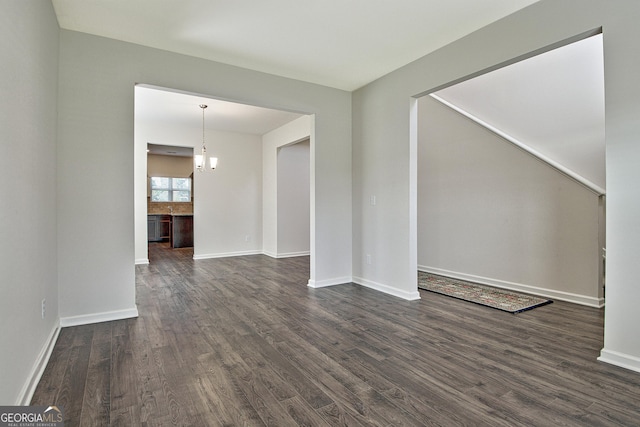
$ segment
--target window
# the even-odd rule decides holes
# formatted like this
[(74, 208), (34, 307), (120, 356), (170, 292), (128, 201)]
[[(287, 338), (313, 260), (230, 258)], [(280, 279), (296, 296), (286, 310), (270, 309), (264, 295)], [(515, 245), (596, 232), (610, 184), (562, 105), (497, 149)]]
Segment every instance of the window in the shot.
[(151, 202), (191, 202), (191, 178), (152, 177), (150, 178), (151, 194)]

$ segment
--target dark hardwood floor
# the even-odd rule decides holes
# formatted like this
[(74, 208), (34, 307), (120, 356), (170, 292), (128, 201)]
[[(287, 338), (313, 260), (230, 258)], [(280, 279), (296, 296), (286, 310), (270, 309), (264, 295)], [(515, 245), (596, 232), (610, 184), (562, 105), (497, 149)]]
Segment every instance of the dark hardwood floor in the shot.
[(515, 315), (420, 290), (423, 300), (408, 302), (352, 284), (320, 289), (308, 289), (309, 257), (280, 259), (258, 256), (192, 261), (190, 249), (170, 249), (161, 242), (150, 246), (151, 265), (136, 267), (139, 318), (62, 329), (49, 363), (32, 400), (32, 404), (64, 406), (67, 426), (121, 425), (125, 426), (182, 425), (207, 426), (258, 425), (439, 426), (623, 426), (640, 425), (640, 374), (595, 361), (603, 344), (603, 310), (559, 302)]

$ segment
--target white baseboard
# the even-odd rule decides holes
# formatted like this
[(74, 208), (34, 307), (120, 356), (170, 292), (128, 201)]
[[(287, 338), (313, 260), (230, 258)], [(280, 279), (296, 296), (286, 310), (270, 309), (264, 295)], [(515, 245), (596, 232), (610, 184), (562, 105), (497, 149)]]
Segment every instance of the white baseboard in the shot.
[(136, 259), (135, 261), (135, 265), (148, 265), (149, 263), (149, 259), (147, 258), (143, 258), (145, 259)]
[(318, 281), (309, 279), (308, 283), (308, 287), (313, 288), (321, 288), (331, 286), (346, 284), (352, 282), (352, 278), (347, 276), (343, 277), (328, 279)]
[(280, 253), (276, 255), (276, 258), (289, 258), (293, 257), (310, 256), (310, 251), (303, 251), (299, 252), (281, 253)]
[(457, 279), (478, 283), (509, 290), (526, 293), (548, 298), (569, 302), (592, 307), (600, 308), (604, 306), (604, 299), (560, 291), (517, 283), (456, 272), (428, 266), (418, 266), (418, 270), (425, 272)]
[(96, 313), (83, 315), (64, 317), (60, 319), (60, 326), (65, 327), (76, 326), (111, 321), (138, 317), (138, 312), (137, 307), (127, 309), (108, 312)]
[(208, 259), (221, 258), (241, 256), (252, 255), (256, 255), (263, 254), (263, 251), (259, 250), (252, 250), (248, 251), (229, 252), (223, 253), (205, 254), (193, 255), (193, 259), (196, 260)]
[(401, 290), (379, 283), (359, 277), (354, 277), (353, 282), (365, 287), (407, 300), (412, 301), (421, 299), (420, 294), (417, 289), (412, 292)]
[(263, 251), (262, 253), (267, 256), (277, 259), (282, 258), (287, 258), (305, 256), (310, 256), (310, 251), (293, 252), (287, 253), (274, 253), (267, 251)]
[(319, 281), (309, 280), (308, 287), (315, 288), (321, 288), (331, 286), (341, 285), (349, 283), (355, 283), (362, 286), (397, 297), (407, 300), (420, 300), (420, 295), (418, 291), (412, 292), (407, 292), (365, 279), (357, 277), (343, 277), (341, 278), (330, 279)]
[(598, 358), (599, 361), (603, 362), (617, 366), (637, 372), (640, 372), (640, 358), (633, 356), (610, 350), (602, 349), (599, 357)]
[(26, 406), (30, 405), (31, 400), (38, 384), (47, 365), (53, 350), (61, 329), (59, 322), (56, 322), (53, 328), (43, 346), (35, 362), (27, 381), (21, 390), (15, 405), (20, 406)]

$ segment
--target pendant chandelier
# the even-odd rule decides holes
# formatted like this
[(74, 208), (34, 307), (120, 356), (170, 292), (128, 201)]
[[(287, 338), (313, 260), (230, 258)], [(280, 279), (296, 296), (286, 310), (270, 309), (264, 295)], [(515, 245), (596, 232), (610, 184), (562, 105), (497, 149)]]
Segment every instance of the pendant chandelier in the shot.
[[(207, 157), (205, 141), (205, 135), (204, 112), (208, 106), (204, 104), (200, 104), (199, 106), (202, 110), (202, 142), (201, 153), (194, 156), (195, 167), (197, 171), (203, 171), (207, 169), (206, 160), (207, 162)], [(213, 170), (216, 168), (218, 159), (215, 157), (209, 157), (209, 167)]]

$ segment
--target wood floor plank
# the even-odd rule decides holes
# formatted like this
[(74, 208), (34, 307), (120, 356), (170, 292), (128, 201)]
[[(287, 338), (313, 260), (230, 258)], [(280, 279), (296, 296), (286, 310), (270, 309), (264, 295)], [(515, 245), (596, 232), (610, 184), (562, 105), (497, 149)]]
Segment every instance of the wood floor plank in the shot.
[(49, 362), (32, 397), (31, 404), (35, 406), (39, 402), (43, 405), (50, 405), (54, 402), (58, 401), (58, 395), (60, 388), (60, 383), (65, 376), (66, 371), (69, 366), (68, 362), (71, 351), (70, 341), (73, 331), (64, 328), (60, 333), (51, 355)]
[(62, 329), (31, 403), (64, 406), (67, 425), (173, 426), (178, 425), (226, 426), (236, 425), (453, 426), (606, 426), (639, 425), (640, 374), (596, 361), (603, 344), (603, 310), (558, 302), (515, 315), (420, 290), (420, 301), (406, 301), (353, 284), (317, 289), (306, 287), (310, 272), (309, 257), (274, 259), (261, 255), (193, 261), (191, 248), (171, 249), (165, 243), (149, 244), (150, 265), (136, 267), (138, 318)]
[(331, 425), (323, 419), (304, 399), (299, 396), (296, 396), (283, 402), (286, 411), (298, 426), (316, 426), (320, 427), (329, 426)]
[(281, 341), (276, 344), (276, 348), (299, 369), (315, 381), (331, 399), (341, 404), (324, 408), (319, 411), (326, 419), (349, 419), (351, 423), (374, 425), (379, 421), (384, 425), (411, 425), (418, 426), (423, 424), (407, 413), (396, 407), (367, 383), (342, 365), (344, 359), (335, 360), (313, 347), (299, 337), (289, 335), (290, 339)]
[(308, 403), (312, 407), (316, 409), (329, 404), (333, 403), (330, 397), (325, 394), (317, 385), (296, 368), (279, 352), (268, 344), (258, 336), (253, 336), (246, 340), (245, 345), (251, 348), (253, 354), (269, 366), (271, 370), (294, 388), (300, 397)]
[(111, 365), (111, 409), (116, 410), (123, 408), (137, 407), (137, 396), (138, 392), (135, 371), (135, 365), (133, 360), (132, 347), (132, 343), (129, 339), (128, 335), (115, 335), (112, 340), (110, 365)]
[(200, 399), (208, 408), (212, 409), (223, 425), (259, 426), (264, 425), (257, 410), (251, 404), (238, 385), (236, 379), (232, 377), (228, 368), (224, 366), (218, 366), (214, 367), (210, 367), (207, 375), (199, 375), (195, 383)]
[(79, 425), (105, 426), (110, 424), (110, 409), (111, 351), (111, 323), (102, 323), (95, 325), (84, 391), (80, 421)]
[(277, 427), (281, 426), (296, 425), (291, 417), (283, 411), (283, 407), (278, 399), (272, 394), (270, 389), (262, 382), (260, 377), (247, 369), (248, 368), (239, 363), (230, 367), (229, 370), (241, 390), (258, 414), (266, 426), (272, 426)]
[(72, 346), (68, 361), (68, 366), (62, 379), (59, 391), (56, 397), (56, 404), (60, 403), (64, 409), (65, 425), (72, 426), (76, 426), (80, 425), (80, 419), (83, 406), (83, 398), (85, 390), (91, 348), (90, 344), (82, 346)]
[(338, 403), (333, 403), (317, 410), (318, 413), (329, 426), (339, 426), (350, 427), (380, 425), (377, 421), (375, 424), (361, 422), (348, 408)]
[[(163, 392), (160, 373), (154, 359), (154, 353), (149, 341), (143, 339), (141, 340), (135, 340), (136, 344), (132, 349), (132, 357), (135, 369), (135, 380), (138, 390), (138, 397), (140, 404), (140, 422), (147, 422), (155, 417), (159, 417), (168, 414), (169, 403)], [(140, 324), (145, 324), (141, 320)]]

